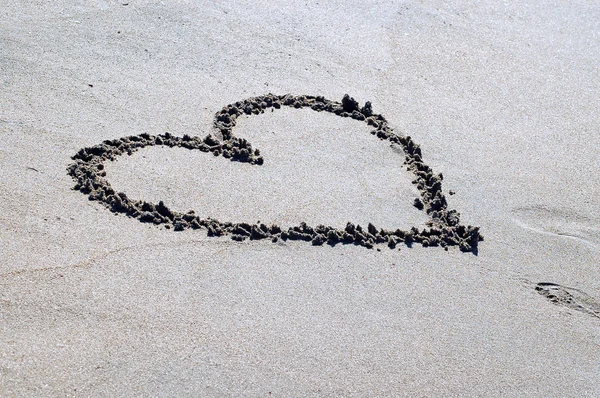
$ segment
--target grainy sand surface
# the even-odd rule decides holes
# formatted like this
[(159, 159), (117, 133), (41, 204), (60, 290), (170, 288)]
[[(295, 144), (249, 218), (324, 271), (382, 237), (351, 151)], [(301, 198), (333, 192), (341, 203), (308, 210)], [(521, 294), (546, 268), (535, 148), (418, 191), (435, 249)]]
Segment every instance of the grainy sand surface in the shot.
[[(600, 395), (600, 112), (600, 7), (593, 2), (527, 2), (472, 5), (466, 2), (250, 2), (131, 2), (8, 2), (0, 10), (0, 396), (295, 396), (300, 397), (435, 396), (537, 396), (576, 397)], [(347, 93), (386, 117), (392, 129), (420, 143), (425, 163), (444, 175), (443, 188), (451, 208), (459, 210), (462, 223), (478, 226), (485, 237), (476, 254), (428, 247), (371, 250), (355, 245), (313, 246), (305, 242), (233, 241), (228, 237), (207, 237), (204, 229), (174, 232), (113, 213), (72, 188), (75, 183), (65, 170), (79, 149), (137, 133), (205, 136), (213, 131), (213, 115), (227, 104), (268, 93), (321, 95), (339, 101)], [(253, 167), (178, 148), (150, 147), (107, 163), (107, 177), (116, 189), (138, 199), (164, 202), (178, 211), (193, 209), (204, 217), (295, 224), (302, 221), (343, 226), (347, 220), (389, 228), (425, 225), (429, 216), (411, 206), (417, 193), (400, 155), (355, 121), (305, 110), (283, 109), (240, 119), (234, 133), (261, 149), (266, 164)]]

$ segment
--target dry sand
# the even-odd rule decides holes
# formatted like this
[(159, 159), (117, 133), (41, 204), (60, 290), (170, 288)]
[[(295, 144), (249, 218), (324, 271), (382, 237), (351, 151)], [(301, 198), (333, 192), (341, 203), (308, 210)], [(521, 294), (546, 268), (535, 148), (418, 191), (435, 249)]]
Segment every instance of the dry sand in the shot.
[[(600, 395), (600, 146), (598, 100), (600, 93), (600, 8), (592, 2), (525, 2), (481, 6), (455, 2), (268, 2), (131, 2), (14, 2), (3, 5), (0, 20), (0, 339), (0, 396), (541, 396), (576, 397)], [(233, 241), (228, 237), (207, 237), (204, 229), (175, 232), (114, 213), (75, 190), (66, 169), (79, 149), (136, 133), (204, 136), (213, 131), (213, 117), (224, 105), (271, 92), (318, 95), (339, 101), (346, 92), (385, 116), (393, 129), (420, 143), (425, 163), (444, 175), (443, 187), (450, 208), (459, 210), (462, 223), (478, 226), (485, 237), (476, 254), (428, 247), (370, 250), (356, 245), (314, 246), (307, 242)], [(423, 226), (429, 217), (411, 205), (418, 194), (397, 153), (352, 121), (306, 110), (284, 109), (240, 120), (235, 133), (262, 149), (266, 164), (248, 170), (210, 154), (153, 146), (106, 164), (112, 186), (138, 199), (164, 202), (180, 212), (192, 208), (206, 217), (295, 224), (301, 221), (343, 226), (346, 221), (377, 224), (385, 228)]]

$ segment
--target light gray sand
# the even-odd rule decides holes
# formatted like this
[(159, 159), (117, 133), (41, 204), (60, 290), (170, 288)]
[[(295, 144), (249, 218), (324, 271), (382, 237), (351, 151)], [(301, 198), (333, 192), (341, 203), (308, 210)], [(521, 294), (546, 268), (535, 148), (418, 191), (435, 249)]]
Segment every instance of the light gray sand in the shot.
[(366, 226), (369, 222), (386, 229), (422, 227), (429, 218), (426, 213), (415, 208), (412, 202), (421, 195), (411, 182), (414, 177), (403, 165), (404, 157), (401, 148), (392, 151), (390, 146), (368, 134), (373, 128), (361, 122), (327, 113), (317, 113), (313, 110), (285, 108), (259, 115), (241, 117), (234, 130), (236, 136), (249, 140), (265, 159), (265, 164), (260, 167), (216, 157), (211, 154), (179, 148), (149, 147), (129, 157), (125, 156), (114, 162), (107, 162), (107, 176), (116, 191), (126, 191), (131, 198), (143, 198), (154, 203), (165, 199), (174, 210), (184, 212), (192, 208), (202, 217), (211, 217), (224, 220), (254, 223), (258, 220), (290, 227), (304, 222), (314, 225), (326, 223), (341, 229), (350, 221)]
[[(253, 2), (152, 4), (134, 1), (75, 6), (53, 2), (5, 4), (0, 19), (0, 169), (0, 396), (269, 396), (464, 396), (595, 396), (600, 394), (600, 320), (588, 313), (553, 303), (534, 289), (538, 282), (550, 282), (577, 289), (595, 299), (600, 299), (600, 168), (597, 102), (600, 91), (600, 8), (592, 3), (536, 2), (474, 6), (453, 2), (442, 6), (426, 2), (288, 2), (260, 4)], [(211, 131), (214, 113), (229, 103), (270, 92), (321, 95), (339, 101), (346, 92), (385, 116), (397, 132), (411, 135), (422, 147), (426, 163), (442, 174), (450, 206), (461, 212), (463, 223), (480, 226), (486, 240), (480, 244), (478, 256), (434, 247), (378, 251), (353, 246), (313, 247), (305, 243), (233, 242), (228, 238), (207, 238), (203, 231), (171, 232), (116, 215), (74, 190), (65, 169), (79, 148), (141, 132), (204, 135)], [(407, 222), (413, 190), (404, 170), (392, 176), (368, 177), (364, 201), (354, 198), (349, 215), (373, 201), (382, 205), (367, 208), (373, 220)], [(144, 164), (139, 152), (110, 166), (120, 189), (152, 195), (178, 206), (195, 206), (204, 199), (188, 186), (172, 186), (181, 176), (161, 176), (154, 188), (138, 184), (158, 178), (158, 167), (127, 178), (128, 170)], [(319, 135), (318, 116), (285, 110), (240, 122), (235, 132), (260, 140), (258, 125)], [(380, 153), (368, 175), (389, 155), (376, 137), (344, 141), (344, 150), (359, 152), (366, 145)], [(331, 178), (328, 193), (355, 191), (358, 174)], [(302, 216), (337, 223), (340, 213), (297, 206)], [(151, 147), (176, 162), (163, 170), (189, 173), (189, 158)], [(214, 211), (256, 215), (247, 197), (239, 208), (214, 206)], [(396, 196), (386, 201), (379, 193), (392, 194), (384, 179), (408, 180)], [(230, 164), (210, 170), (214, 178), (230, 178)], [(260, 215), (277, 217), (274, 201), (263, 202)], [(349, 167), (363, 167), (368, 158), (344, 158)], [(334, 193), (326, 204), (339, 210), (346, 205)], [(286, 150), (275, 141), (265, 141), (265, 149)], [(398, 215), (384, 205), (398, 203)], [(193, 166), (208, 162), (200, 153)]]

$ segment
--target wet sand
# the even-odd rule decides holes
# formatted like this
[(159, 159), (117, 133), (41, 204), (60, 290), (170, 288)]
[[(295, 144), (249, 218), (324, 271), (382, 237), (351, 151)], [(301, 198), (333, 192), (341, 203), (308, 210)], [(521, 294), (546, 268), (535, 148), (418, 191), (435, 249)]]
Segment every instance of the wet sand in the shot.
[(305, 3), (160, 4), (113, 2), (87, 6), (64, 4), (8, 5), (0, 21), (2, 99), (0, 103), (0, 341), (0, 395), (5, 396), (574, 396), (597, 396), (600, 331), (600, 198), (598, 115), (599, 74), (598, 9), (595, 5), (533, 2), (482, 7), (457, 3)]

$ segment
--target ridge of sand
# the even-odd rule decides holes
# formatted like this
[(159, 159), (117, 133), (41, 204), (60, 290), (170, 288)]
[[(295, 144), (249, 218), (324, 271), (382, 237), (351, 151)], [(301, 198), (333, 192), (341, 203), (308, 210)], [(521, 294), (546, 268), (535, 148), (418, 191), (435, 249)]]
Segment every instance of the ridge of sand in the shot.
[[(267, 95), (227, 104), (215, 117), (215, 126), (222, 137), (222, 142), (211, 134), (203, 138), (187, 135), (176, 137), (169, 133), (154, 136), (146, 133), (114, 140), (107, 140), (95, 146), (81, 149), (71, 158), (75, 161), (66, 169), (76, 182), (74, 188), (85, 194), (90, 201), (99, 201), (115, 213), (121, 213), (145, 223), (164, 224), (165, 228), (180, 231), (188, 229), (206, 229), (209, 237), (231, 235), (234, 241), (270, 239), (275, 243), (280, 239), (309, 241), (315, 246), (353, 243), (368, 248), (373, 248), (375, 244), (386, 243), (393, 250), (399, 242), (410, 246), (414, 243), (435, 247), (441, 246), (447, 251), (449, 246), (458, 246), (461, 251), (477, 254), (478, 243), (483, 240), (478, 227), (461, 225), (459, 212), (449, 209), (442, 187), (443, 174), (436, 174), (423, 162), (421, 149), (410, 136), (396, 135), (382, 115), (373, 113), (370, 101), (362, 107), (346, 93), (341, 102), (330, 101), (321, 96)], [(345, 118), (360, 120), (373, 127), (371, 134), (383, 141), (388, 141), (403, 156), (407, 171), (411, 172), (420, 197), (414, 199), (413, 206), (430, 216), (426, 228), (420, 230), (414, 226), (408, 230), (379, 228), (369, 222), (366, 229), (349, 221), (343, 226), (334, 227), (321, 224), (312, 227), (302, 220), (298, 226), (284, 228), (277, 224), (268, 225), (260, 221), (254, 223), (203, 218), (193, 210), (184, 213), (173, 211), (161, 200), (157, 204), (140, 199), (132, 199), (124, 192), (115, 191), (107, 178), (105, 162), (150, 146), (179, 147), (202, 152), (249, 165), (262, 166), (265, 162), (259, 148), (254, 148), (246, 138), (234, 136), (233, 130), (238, 116), (264, 113), (268, 109), (279, 109), (284, 106), (311, 109), (318, 112), (329, 112)], [(226, 183), (227, 190), (223, 194), (230, 197), (229, 190), (250, 191), (247, 187), (256, 184), (256, 178), (247, 176), (238, 186), (227, 185), (234, 182), (230, 172), (218, 177)], [(313, 163), (314, 157), (322, 148), (312, 148), (306, 152), (306, 163)], [(312, 188), (318, 185), (319, 174), (314, 170), (307, 175)], [(285, 196), (303, 184), (286, 183)], [(332, 141), (338, 146), (343, 145), (340, 139), (344, 134), (337, 134)], [(344, 166), (351, 166), (350, 161), (343, 164), (338, 159), (338, 166), (330, 172)], [(301, 143), (292, 148), (295, 153), (304, 149)], [(328, 158), (342, 151), (331, 148)], [(255, 176), (264, 171), (263, 167), (252, 170)], [(286, 179), (287, 172), (279, 170), (276, 174)], [(257, 201), (247, 202), (249, 209), (256, 207)], [(280, 141), (278, 149), (290, 145)], [(289, 159), (295, 164), (299, 156), (293, 156)], [(362, 145), (363, 138), (352, 137)], [(347, 217), (347, 211), (341, 207), (343, 217)], [(369, 202), (369, 196), (363, 196), (361, 200)], [(371, 168), (368, 160), (362, 167)], [(244, 169), (238, 168), (235, 173), (243, 173)], [(384, 184), (392, 184), (394, 180), (387, 180)], [(378, 206), (379, 215), (385, 210)], [(219, 196), (216, 203), (223, 201)], [(277, 183), (271, 178), (270, 184)], [(298, 166), (293, 171), (301, 171)], [(333, 197), (326, 192), (324, 196)], [(352, 182), (345, 181), (344, 186)], [(392, 199), (396, 192), (392, 191)]]

